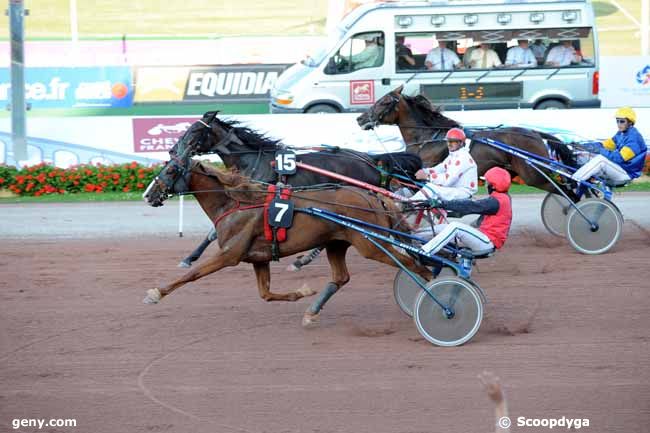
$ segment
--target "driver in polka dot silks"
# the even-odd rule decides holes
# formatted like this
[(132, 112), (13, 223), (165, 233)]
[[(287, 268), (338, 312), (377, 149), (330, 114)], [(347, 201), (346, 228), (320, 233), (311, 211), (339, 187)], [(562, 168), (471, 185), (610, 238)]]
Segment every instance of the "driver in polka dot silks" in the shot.
[(439, 164), (431, 168), (424, 168), (415, 173), (418, 180), (427, 180), (426, 185), (410, 198), (409, 201), (424, 201), (434, 198), (446, 200), (467, 199), (477, 192), (477, 166), (465, 145), (466, 137), (464, 131), (459, 128), (452, 128), (446, 133), (446, 138), (449, 155)]

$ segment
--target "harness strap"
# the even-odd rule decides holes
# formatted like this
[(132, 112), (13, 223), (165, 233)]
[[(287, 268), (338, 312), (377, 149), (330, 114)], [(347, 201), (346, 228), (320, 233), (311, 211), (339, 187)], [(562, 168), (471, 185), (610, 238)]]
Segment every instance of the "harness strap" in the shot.
[(265, 207), (264, 206), (264, 204), (258, 204), (241, 207), (241, 203), (237, 200), (235, 208), (233, 208), (225, 212), (222, 215), (215, 219), (214, 224), (215, 228), (219, 223), (223, 219), (228, 216), (236, 212), (246, 210)]

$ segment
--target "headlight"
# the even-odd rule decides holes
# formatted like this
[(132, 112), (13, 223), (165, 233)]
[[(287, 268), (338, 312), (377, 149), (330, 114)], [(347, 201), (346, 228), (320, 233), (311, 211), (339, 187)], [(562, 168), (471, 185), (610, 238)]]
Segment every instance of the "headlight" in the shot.
[(273, 102), (277, 105), (290, 105), (293, 101), (293, 96), (291, 93), (287, 92), (279, 91), (275, 91), (273, 95)]

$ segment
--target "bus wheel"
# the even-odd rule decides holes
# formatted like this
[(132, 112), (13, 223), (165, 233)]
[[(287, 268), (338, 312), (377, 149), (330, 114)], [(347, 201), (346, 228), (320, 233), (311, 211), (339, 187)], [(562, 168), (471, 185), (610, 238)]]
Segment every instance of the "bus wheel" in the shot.
[(563, 102), (559, 100), (545, 100), (538, 104), (538, 105), (534, 108), (539, 110), (544, 109), (551, 109), (555, 110), (560, 109), (564, 109), (568, 108), (566, 104)]
[(306, 110), (306, 113), (339, 113), (339, 110), (332, 106), (328, 104), (317, 104), (312, 106)]

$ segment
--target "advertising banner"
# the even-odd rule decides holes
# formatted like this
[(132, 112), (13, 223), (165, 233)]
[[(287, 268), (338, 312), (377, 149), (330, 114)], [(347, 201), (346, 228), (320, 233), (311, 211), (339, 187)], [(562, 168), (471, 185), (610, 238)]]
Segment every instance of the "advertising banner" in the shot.
[(633, 56), (609, 57), (603, 56), (601, 59), (601, 98), (605, 107), (615, 107), (625, 105), (636, 107), (650, 107), (650, 56)]
[[(32, 108), (122, 107), (131, 107), (133, 100), (132, 76), (130, 67), (81, 67), (77, 68), (25, 68), (25, 82), (26, 102), (31, 104)], [(0, 71), (0, 103), (8, 104), (11, 97), (11, 86), (10, 71), (3, 67)]]
[(186, 102), (268, 102), (270, 91), (281, 72), (290, 65), (272, 65), (252, 64), (245, 65), (210, 66), (192, 67), (138, 67), (135, 74), (135, 103)]
[(138, 153), (153, 152), (168, 152), (178, 141), (178, 140), (191, 125), (201, 117), (154, 117), (152, 118), (132, 118), (134, 148), (134, 152)]

